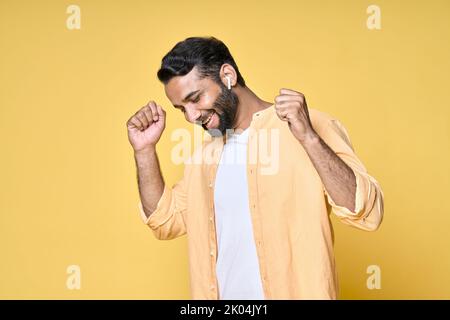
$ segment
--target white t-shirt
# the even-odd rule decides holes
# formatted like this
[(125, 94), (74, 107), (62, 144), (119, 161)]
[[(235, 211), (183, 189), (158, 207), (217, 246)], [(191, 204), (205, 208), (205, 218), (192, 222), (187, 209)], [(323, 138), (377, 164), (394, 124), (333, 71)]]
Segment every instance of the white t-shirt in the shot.
[(218, 252), (216, 268), (219, 290), (219, 299), (247, 299), (264, 300), (264, 295), (261, 280), (258, 260), (253, 233), (251, 217), (249, 206), (247, 177), (246, 164), (247, 154), (248, 128), (240, 134), (231, 134), (224, 147), (216, 175), (214, 194), (215, 211)]

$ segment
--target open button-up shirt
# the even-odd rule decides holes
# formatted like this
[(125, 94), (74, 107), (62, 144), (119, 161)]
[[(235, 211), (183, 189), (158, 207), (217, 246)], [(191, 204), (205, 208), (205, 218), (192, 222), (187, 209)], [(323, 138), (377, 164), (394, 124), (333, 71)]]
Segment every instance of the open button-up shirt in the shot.
[[(310, 119), (314, 129), (325, 142), (354, 172), (357, 186), (354, 212), (337, 205), (329, 195), (311, 161), (300, 143), (289, 130), (287, 123), (279, 119), (273, 105), (254, 114), (249, 129), (247, 165), (248, 194), (251, 217), (265, 299), (336, 299), (338, 294), (338, 283), (333, 248), (333, 234), (330, 216), (331, 211), (344, 223), (370, 232), (379, 228), (383, 215), (383, 194), (378, 182), (368, 172), (355, 153), (346, 130), (338, 120), (325, 113), (309, 108)], [(219, 299), (215, 269), (217, 254), (214, 207), (214, 186), (215, 176), (225, 138), (209, 136), (209, 140), (203, 143), (186, 163), (183, 178), (171, 187), (166, 184), (155, 211), (147, 218), (139, 202), (139, 207), (143, 221), (150, 227), (157, 239), (168, 240), (187, 234), (189, 257), (190, 287), (192, 299)]]

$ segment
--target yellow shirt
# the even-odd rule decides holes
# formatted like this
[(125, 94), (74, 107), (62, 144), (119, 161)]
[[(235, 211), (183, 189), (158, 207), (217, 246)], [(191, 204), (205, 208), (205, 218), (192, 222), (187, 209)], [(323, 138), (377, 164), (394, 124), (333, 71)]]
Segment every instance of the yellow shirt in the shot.
[[(338, 284), (333, 247), (333, 233), (329, 215), (332, 211), (344, 223), (368, 231), (374, 231), (379, 227), (383, 216), (383, 193), (377, 181), (367, 173), (366, 169), (355, 154), (346, 130), (338, 121), (325, 113), (309, 108), (309, 112), (313, 128), (328, 145), (355, 173), (357, 185), (355, 201), (355, 212), (335, 204), (325, 189), (320, 177), (302, 146), (290, 131), (287, 122), (279, 120), (273, 105), (253, 115), (249, 133), (247, 151), (247, 170), (249, 205), (265, 299), (336, 299), (338, 294)], [(150, 227), (157, 239), (168, 240), (187, 234), (189, 257), (191, 299), (219, 299), (215, 268), (217, 253), (214, 206), (214, 180), (224, 141), (223, 137), (212, 137), (195, 151), (185, 166), (183, 178), (171, 188), (166, 185), (155, 210), (147, 219), (139, 202), (141, 218)], [(279, 163), (270, 167), (264, 156), (271, 147), (273, 156)]]

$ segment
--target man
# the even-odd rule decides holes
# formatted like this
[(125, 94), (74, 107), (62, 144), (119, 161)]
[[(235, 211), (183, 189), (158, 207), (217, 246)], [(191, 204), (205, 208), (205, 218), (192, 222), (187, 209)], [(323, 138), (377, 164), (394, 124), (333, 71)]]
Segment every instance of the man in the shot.
[[(163, 59), (157, 78), (164, 84), (165, 93), (174, 106), (182, 111), (189, 122), (200, 125), (212, 135), (186, 164), (183, 178), (171, 188), (165, 184), (161, 174), (156, 151), (156, 145), (165, 127), (166, 114), (161, 106), (152, 101), (138, 111), (127, 122), (129, 140), (133, 148), (137, 167), (141, 215), (158, 239), (171, 239), (187, 234), (189, 250), (190, 288), (193, 299), (337, 299), (338, 285), (333, 250), (333, 233), (329, 215), (333, 211), (343, 223), (368, 231), (376, 230), (383, 219), (383, 193), (377, 181), (371, 177), (355, 154), (345, 128), (333, 117), (313, 109), (308, 109), (304, 95), (294, 90), (282, 89), (273, 103), (262, 100), (248, 88), (228, 48), (219, 40), (213, 37), (208, 38), (192, 37), (180, 42)], [(261, 141), (268, 136), (275, 153), (276, 169), (265, 172), (261, 159), (250, 161), (263, 147)], [(237, 159), (236, 163), (229, 163), (228, 159)], [(207, 156), (213, 161), (201, 161)]]

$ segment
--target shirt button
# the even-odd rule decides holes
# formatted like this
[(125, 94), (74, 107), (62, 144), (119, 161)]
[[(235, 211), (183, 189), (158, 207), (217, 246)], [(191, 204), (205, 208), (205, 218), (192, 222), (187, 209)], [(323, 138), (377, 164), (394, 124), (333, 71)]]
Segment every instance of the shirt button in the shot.
[(209, 219), (211, 221), (213, 221), (213, 217), (211, 215)]
[(212, 252), (211, 250), (210, 255), (213, 256), (214, 254), (213, 250)]
[(210, 289), (213, 290), (215, 289), (215, 286), (213, 285), (211, 285)]
[(212, 183), (209, 183), (209, 187), (212, 188)]

